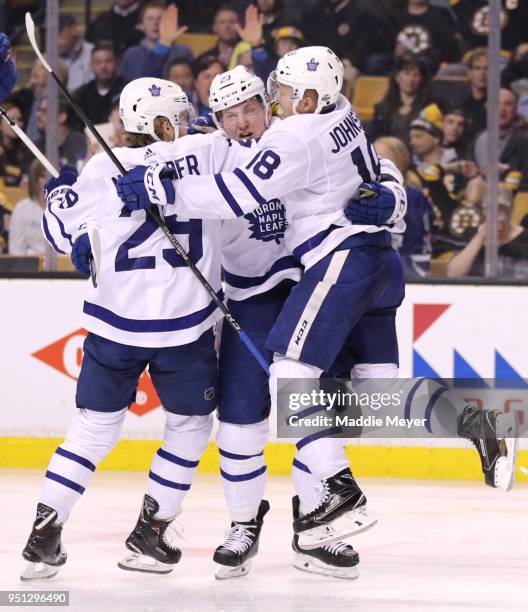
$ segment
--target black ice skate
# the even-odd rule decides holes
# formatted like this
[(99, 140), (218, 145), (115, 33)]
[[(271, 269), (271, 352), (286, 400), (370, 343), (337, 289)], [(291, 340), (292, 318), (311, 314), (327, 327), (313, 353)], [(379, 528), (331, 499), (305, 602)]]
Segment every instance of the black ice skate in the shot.
[[(295, 553), (293, 561), (293, 566), (299, 570), (338, 578), (353, 580), (359, 577), (358, 567), (359, 561), (359, 556), (352, 546), (343, 542), (336, 542), (329, 544), (310, 550), (301, 549), (298, 544), (298, 535), (293, 535), (292, 547)], [(292, 500), (294, 520), (299, 518), (299, 499), (296, 495)]]
[(215, 574), (215, 578), (219, 580), (243, 576), (248, 574), (251, 566), (251, 558), (255, 556), (258, 551), (259, 539), (264, 517), (269, 510), (270, 506), (267, 500), (262, 500), (259, 507), (257, 517), (249, 522), (233, 522), (230, 529), (226, 533), (226, 538), (222, 545), (217, 548), (212, 559), (220, 566)]
[(462, 413), (458, 418), (458, 435), (471, 441), (478, 451), (485, 479), (485, 483), (489, 486), (507, 491), (513, 487), (518, 441), (518, 424), (516, 415), (512, 413), (505, 414), (497, 410), (481, 410), (469, 404), (464, 409)]
[(171, 573), (175, 564), (179, 562), (182, 553), (179, 548), (172, 545), (167, 539), (167, 530), (171, 524), (172, 520), (159, 520), (152, 518), (159, 509), (159, 503), (147, 494), (144, 497), (142, 509), (136, 525), (133, 531), (126, 540), (126, 546), (131, 552), (118, 563), (118, 567), (125, 570), (161, 574)]
[(22, 554), (23, 558), (30, 562), (20, 577), (21, 581), (29, 581), (37, 579), (46, 579), (54, 576), (59, 572), (59, 567), (65, 564), (67, 556), (61, 542), (62, 525), (56, 524), (57, 512), (44, 504), (39, 503), (37, 507), (36, 519), (31, 533)]
[(293, 524), (294, 532), (299, 536), (298, 543), (299, 547), (306, 550), (310, 550), (332, 542), (338, 541), (365, 531), (375, 525), (377, 521), (366, 509), (366, 499), (352, 475), (351, 470), (347, 468), (322, 482), (322, 492), (319, 506), (311, 512), (294, 520)]

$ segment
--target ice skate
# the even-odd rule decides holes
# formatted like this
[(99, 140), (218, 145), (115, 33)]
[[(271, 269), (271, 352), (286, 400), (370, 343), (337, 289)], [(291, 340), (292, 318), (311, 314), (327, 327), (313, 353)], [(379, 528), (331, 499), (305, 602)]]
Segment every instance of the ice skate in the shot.
[[(294, 535), (292, 543), (292, 547), (295, 553), (293, 561), (293, 566), (302, 571), (333, 577), (352, 580), (359, 577), (358, 567), (359, 563), (359, 556), (352, 546), (343, 542), (336, 542), (317, 548), (310, 550), (301, 549), (298, 544), (298, 536)], [(294, 519), (299, 518), (299, 498), (296, 496), (292, 498), (293, 512)]]
[(264, 517), (270, 508), (268, 501), (262, 500), (259, 507), (258, 513), (256, 518), (248, 522), (234, 522), (226, 533), (226, 538), (222, 545), (217, 548), (214, 554), (213, 559), (218, 565), (215, 577), (218, 580), (240, 577), (248, 574), (251, 566), (251, 558), (255, 556), (258, 551), (259, 539)]
[(118, 563), (118, 567), (125, 570), (159, 574), (165, 574), (170, 573), (181, 558), (181, 550), (170, 543), (167, 538), (169, 527), (173, 520), (157, 520), (152, 517), (159, 511), (159, 505), (153, 498), (145, 494), (142, 509), (136, 526), (126, 541), (126, 546), (130, 552)]
[(352, 476), (350, 469), (346, 468), (337, 474), (323, 481), (320, 502), (319, 506), (311, 512), (301, 517), (296, 518), (293, 523), (294, 532), (299, 536), (298, 543), (299, 547), (306, 550), (317, 548), (330, 543), (339, 541), (367, 530), (376, 524), (377, 520), (366, 509), (366, 498)]
[(518, 420), (515, 413), (504, 414), (498, 410), (481, 410), (473, 406), (467, 405), (458, 419), (458, 436), (471, 440), (479, 455), (486, 484), (491, 487), (498, 488), (507, 492), (512, 488), (515, 474), (515, 467), (517, 455), (518, 437)]
[(37, 507), (36, 519), (27, 543), (22, 553), (23, 558), (30, 562), (20, 577), (20, 581), (27, 581), (51, 578), (57, 574), (60, 566), (65, 564), (67, 555), (62, 545), (61, 538), (62, 525), (56, 524), (57, 512), (45, 504), (39, 503)]

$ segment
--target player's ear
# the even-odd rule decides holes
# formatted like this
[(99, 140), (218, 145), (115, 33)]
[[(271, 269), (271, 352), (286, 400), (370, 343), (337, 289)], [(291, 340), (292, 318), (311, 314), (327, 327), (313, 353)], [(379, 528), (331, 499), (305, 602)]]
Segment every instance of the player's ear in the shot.
[(307, 89), (304, 94), (303, 98), (298, 102), (297, 109), (297, 113), (302, 114), (310, 114), (314, 113), (317, 107), (318, 99), (318, 95), (315, 90)]

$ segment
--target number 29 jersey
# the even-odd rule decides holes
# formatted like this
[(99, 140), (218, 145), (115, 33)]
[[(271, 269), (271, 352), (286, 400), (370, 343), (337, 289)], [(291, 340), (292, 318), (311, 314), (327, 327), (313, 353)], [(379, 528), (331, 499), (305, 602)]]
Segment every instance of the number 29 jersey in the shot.
[[(220, 311), (152, 218), (144, 210), (129, 212), (116, 193), (115, 182), (119, 172), (105, 154), (98, 154), (89, 161), (72, 187), (54, 190), (49, 198), (43, 221), (43, 230), (48, 240), (58, 253), (71, 252), (75, 231), (85, 222), (94, 238), (92, 248), (98, 261), (98, 285), (96, 289), (87, 280), (82, 323), (88, 331), (122, 344), (146, 347), (162, 347), (186, 344), (197, 339), (221, 317)], [(219, 163), (226, 147), (207, 134), (169, 143), (159, 142), (140, 148), (115, 148), (114, 152), (125, 168), (169, 161), (180, 178), (188, 174), (198, 175), (213, 172), (216, 156), (220, 155)], [(166, 224), (219, 296), (221, 296), (221, 269), (220, 226), (219, 222), (181, 217), (173, 214), (165, 216)]]

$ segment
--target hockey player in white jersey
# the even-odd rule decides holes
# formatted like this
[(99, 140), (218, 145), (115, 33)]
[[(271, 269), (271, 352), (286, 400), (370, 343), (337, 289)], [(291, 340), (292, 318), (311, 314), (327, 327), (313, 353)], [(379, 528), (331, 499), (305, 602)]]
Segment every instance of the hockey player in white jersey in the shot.
[[(230, 578), (246, 574), (249, 570), (251, 557), (256, 553), (260, 531), (260, 516), (266, 504), (261, 505), (266, 481), (266, 469), (263, 452), (268, 433), (268, 416), (271, 405), (267, 375), (252, 358), (229, 326), (223, 325), (220, 345), (219, 366), (219, 425), (217, 438), (224, 491), (232, 522), (224, 543), (216, 549), (214, 560), (220, 565), (217, 578)], [(301, 276), (300, 264), (289, 252), (284, 241), (286, 224), (283, 204), (276, 197), (243, 217), (222, 223), (222, 260), (227, 306), (271, 365), (273, 353), (265, 348), (265, 341), (291, 289)], [(229, 152), (218, 172), (236, 168), (268, 126), (280, 120), (270, 117), (268, 98), (262, 79), (240, 66), (214, 78), (212, 82), (209, 101), (217, 127), (230, 139)], [(310, 563), (311, 571), (344, 577), (356, 577), (359, 557), (350, 544), (326, 545), (309, 553), (318, 563)], [(297, 492), (305, 506), (311, 503), (317, 483), (298, 461), (294, 460), (294, 480)], [(305, 570), (307, 566), (299, 562), (298, 553), (294, 563)]]
[[(157, 196), (181, 213), (210, 218), (241, 217), (273, 197), (280, 197), (285, 204), (287, 221), (286, 242), (293, 255), (305, 266), (304, 276), (290, 294), (267, 340), (267, 348), (275, 352), (275, 360), (271, 368), (272, 399), (276, 400), (277, 378), (317, 379), (321, 372), (330, 368), (344, 348), (350, 348), (355, 358), (355, 376), (362, 378), (391, 378), (397, 375), (398, 357), (394, 315), (403, 297), (403, 278), (400, 260), (390, 246), (390, 233), (404, 229), (396, 220), (405, 207), (405, 195), (396, 185), (391, 184), (400, 206), (381, 228), (371, 221), (371, 213), (360, 206), (346, 215), (353, 223), (349, 224), (344, 212), (346, 200), (353, 194), (358, 195), (362, 184), (380, 178), (378, 159), (350, 105), (340, 94), (343, 68), (338, 58), (328, 48), (308, 47), (288, 54), (279, 62), (271, 83), (283, 112), (284, 121), (271, 127), (260, 141), (258, 151), (232, 172), (224, 172), (211, 177), (188, 177), (177, 183), (175, 198), (161, 187)], [(330, 437), (339, 431), (328, 430), (299, 441), (296, 446), (302, 462), (322, 483), (318, 508), (310, 512), (301, 511), (294, 524), (301, 548), (314, 548), (354, 530), (351, 523), (360, 518), (365, 501), (346, 464), (339, 443)], [(459, 420), (459, 435), (483, 441), (492, 454), (480, 453), (484, 469), (504, 452), (493, 437), (492, 444), (486, 444), (495, 425), (483, 426), (490, 415), (472, 408)], [(146, 171), (140, 169), (117, 183), (123, 197), (131, 205), (144, 190), (143, 177)], [(163, 172), (164, 168), (149, 168), (149, 173)]]
[[(139, 521), (125, 543), (130, 552), (119, 565), (124, 569), (163, 573), (170, 572), (182, 553), (170, 540), (170, 523), (179, 512), (209, 438), (217, 401), (217, 364), (212, 327), (221, 315), (214, 303), (146, 212), (129, 213), (115, 193), (114, 182), (118, 173), (105, 153), (91, 158), (76, 181), (67, 170), (51, 182), (43, 224), (45, 235), (58, 253), (71, 253), (75, 266), (87, 277), (91, 258), (96, 264), (97, 288), (86, 282), (82, 325), (88, 331), (76, 394), (77, 409), (64, 440), (51, 458), (39, 498), (37, 517), (22, 556), (30, 562), (21, 579), (53, 577), (67, 558), (61, 542), (61, 530), (71, 510), (84, 491), (96, 467), (118, 441), (127, 410), (135, 400), (138, 379), (147, 366), (162, 403), (165, 417), (164, 443), (153, 458)], [(170, 144), (187, 118), (191, 108), (183, 91), (171, 82), (148, 78), (129, 83), (121, 94), (120, 111), (131, 147), (113, 150), (126, 169), (154, 159), (166, 162), (180, 175), (212, 172), (214, 154), (212, 140), (205, 136), (182, 140), (181, 147)], [(218, 223), (172, 216), (165, 216), (165, 221), (217, 292), (221, 291)]]
[[(358, 195), (362, 183), (378, 179), (381, 173), (379, 161), (350, 105), (340, 94), (343, 64), (327, 48), (307, 48), (286, 56), (279, 63), (277, 72), (293, 63), (297, 78), (309, 82), (302, 87), (297, 85), (295, 102), (289, 98), (282, 104), (285, 115), (289, 106), (308, 103), (308, 110), (271, 126), (259, 142), (258, 151), (232, 172), (219, 173), (213, 177), (199, 176), (196, 181), (185, 178), (177, 185), (175, 209), (186, 215), (186, 209), (203, 218), (239, 218), (275, 198), (284, 198), (288, 226), (285, 235), (288, 249), (306, 269), (303, 277), (290, 294), (267, 340), (267, 348), (276, 354), (271, 370), (272, 400), (276, 394), (276, 379), (281, 378), (318, 378), (323, 371), (329, 370), (354, 328), (373, 324), (373, 347), (383, 341), (372, 355), (367, 344), (357, 337), (357, 354), (363, 358), (362, 363), (384, 364), (393, 373), (397, 367), (397, 346), (394, 322), (396, 309), (403, 297), (403, 274), (398, 256), (390, 247), (390, 231), (401, 231), (402, 225), (393, 222), (405, 211), (405, 196), (401, 185), (392, 181), (387, 184), (393, 192), (391, 213), (381, 227), (365, 220), (369, 215), (359, 206), (358, 215), (364, 215), (358, 223), (352, 225), (343, 212), (348, 199)], [(330, 437), (335, 431), (324, 431), (318, 438), (299, 440), (297, 459), (320, 483), (320, 496), (310, 508), (303, 507), (294, 524), (301, 548), (312, 549), (370, 527), (375, 521), (365, 511), (366, 500), (351, 474), (341, 440)], [(145, 204), (143, 177), (146, 171), (138, 170), (119, 180), (117, 186), (123, 200), (133, 209), (139, 198)], [(168, 203), (175, 201), (161, 189), (158, 196)], [(370, 313), (379, 315), (374, 326)], [(306, 89), (313, 90), (313, 95), (303, 96)], [(342, 519), (340, 527), (336, 529), (335, 520)]]

